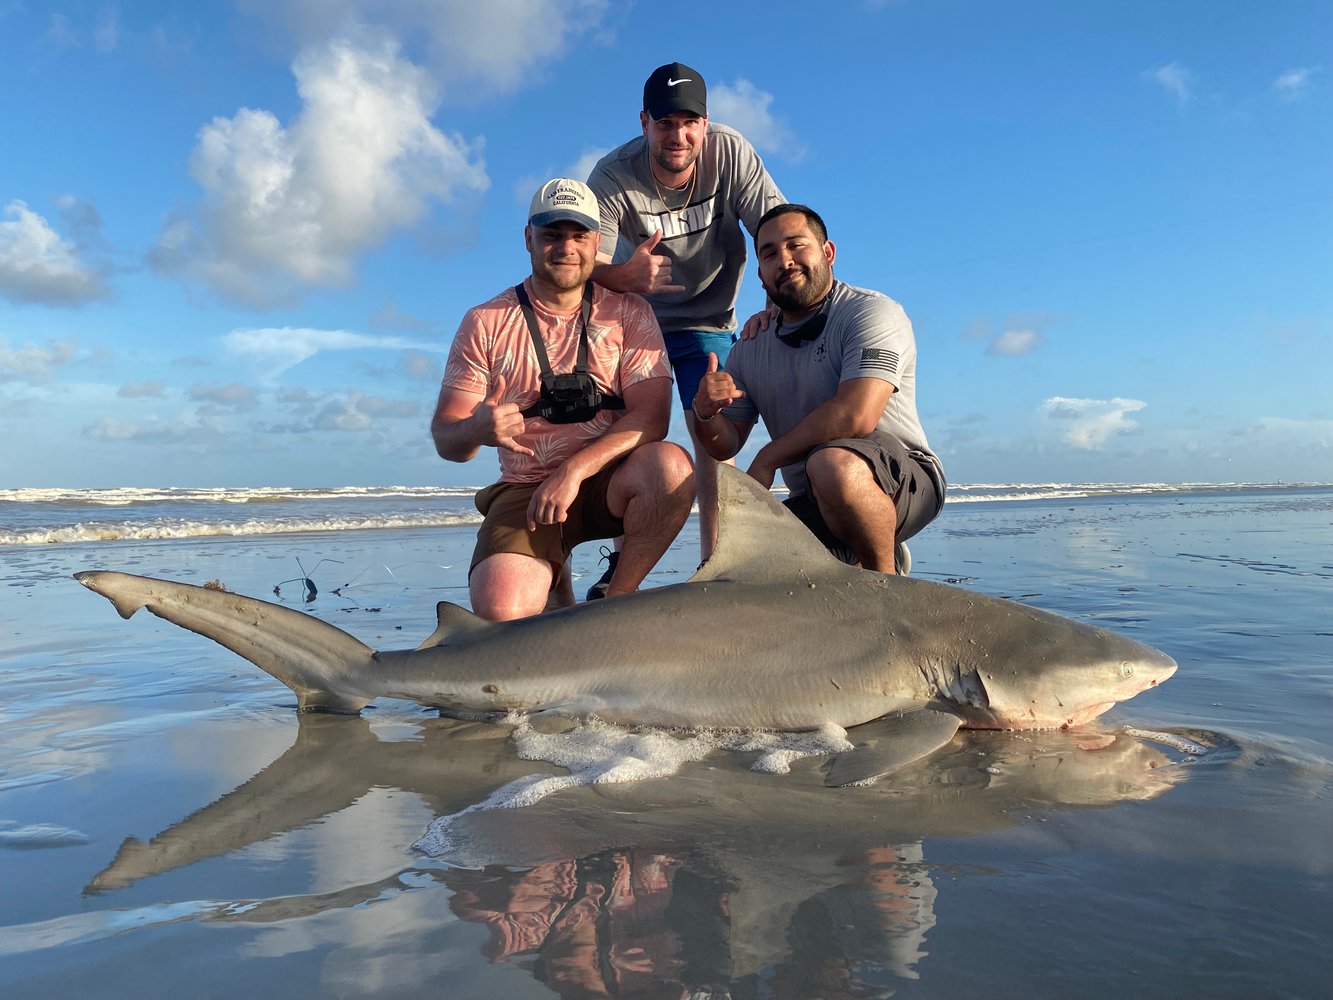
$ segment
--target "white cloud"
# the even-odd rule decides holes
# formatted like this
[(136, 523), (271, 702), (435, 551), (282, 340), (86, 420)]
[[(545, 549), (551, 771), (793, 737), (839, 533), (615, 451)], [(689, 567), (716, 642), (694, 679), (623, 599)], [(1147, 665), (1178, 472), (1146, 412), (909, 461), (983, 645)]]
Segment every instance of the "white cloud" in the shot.
[(443, 86), (449, 100), (473, 99), (488, 93), (509, 92), (542, 80), (542, 68), (566, 53), (573, 38), (596, 30), (609, 6), (608, 0), (492, 0), (483, 4), (468, 0), (292, 0), (283, 4), (267, 0), (242, 0), (243, 11), (286, 26), (300, 46), (323, 45), (328, 39), (368, 25), (389, 30), (399, 37), (418, 39), (422, 48), (420, 60)]
[(47, 30), (44, 37), (47, 42), (58, 48), (74, 48), (79, 44), (76, 34), (70, 23), (69, 19), (65, 14), (55, 13), (50, 16)]
[(113, 7), (103, 8), (93, 31), (93, 40), (95, 48), (100, 52), (107, 53), (114, 51), (118, 47), (120, 34), (119, 21), (119, 11)]
[(347, 397), (331, 399), (314, 418), (314, 429), (361, 433), (372, 430), (379, 419), (401, 419), (418, 417), (421, 411), (420, 405), (413, 401), (389, 400), (352, 391)]
[(1031, 353), (1045, 346), (1047, 341), (1042, 331), (1046, 328), (1064, 322), (1064, 317), (1048, 310), (1028, 309), (1013, 313), (1005, 320), (998, 324), (984, 318), (975, 319), (964, 329), (961, 338), (964, 342), (986, 343), (986, 355), (994, 357), (1017, 357)]
[(988, 346), (986, 353), (991, 356), (1008, 357), (1015, 357), (1028, 354), (1045, 345), (1045, 339), (1037, 330), (1027, 329), (1011, 329), (1003, 332)]
[[(1284, 439), (1314, 449), (1325, 451), (1333, 450), (1333, 420), (1325, 419), (1315, 419), (1301, 420), (1278, 417), (1262, 417), (1247, 432)], [(1329, 469), (1333, 475), (1333, 467)]]
[(0, 221), (0, 295), (15, 302), (67, 306), (77, 306), (106, 297), (108, 291), (100, 271), (80, 258), (77, 246), (63, 239), (41, 215), (30, 210), (23, 200), (13, 200), (5, 208), (6, 221)]
[(161, 380), (150, 380), (142, 382), (129, 382), (122, 385), (116, 394), (123, 398), (159, 398), (165, 396), (165, 383)]
[(586, 181), (597, 162), (612, 149), (608, 147), (588, 150), (583, 153), (573, 163), (561, 168), (551, 169), (538, 173), (528, 173), (521, 176), (514, 182), (513, 193), (514, 202), (523, 208), (523, 219), (526, 220), (526, 211), (535, 192), (548, 181), (557, 177), (564, 177)]
[(191, 387), (189, 391), (190, 399), (236, 410), (251, 410), (257, 405), (258, 395), (255, 388), (234, 382), (227, 384), (199, 384)]
[[(608, 148), (596, 148), (584, 152), (566, 172), (566, 176), (577, 179), (586, 181), (599, 160), (612, 150)], [(533, 185), (534, 191), (537, 185)]]
[(964, 342), (982, 342), (990, 340), (994, 335), (994, 328), (989, 320), (980, 317), (970, 322), (961, 335)]
[(751, 81), (741, 78), (733, 85), (719, 84), (710, 88), (708, 98), (710, 119), (737, 129), (761, 152), (773, 153), (786, 160), (800, 160), (807, 150), (786, 123), (771, 113), (773, 94), (759, 90)]
[(82, 434), (93, 441), (122, 442), (156, 445), (186, 445), (197, 451), (220, 443), (229, 444), (235, 440), (219, 422), (203, 419), (197, 421), (168, 421), (155, 418), (143, 421), (130, 421), (103, 416), (86, 427)]
[(442, 377), (443, 366), (439, 358), (418, 350), (408, 350), (403, 352), (401, 359), (403, 367), (409, 378), (416, 380), (423, 380)]
[(273, 394), (276, 401), (284, 405), (289, 406), (298, 412), (307, 412), (315, 405), (315, 398), (313, 394), (303, 387), (292, 387), (281, 387)]
[(0, 334), (0, 382), (15, 381), (38, 383), (46, 381), (60, 368), (72, 361), (76, 352), (76, 345), (73, 341), (61, 340), (49, 340), (44, 347), (30, 342), (12, 349), (4, 336)]
[(300, 54), (292, 65), (304, 110), (287, 129), (268, 111), (244, 108), (231, 118), (217, 118), (200, 131), (190, 171), (205, 193), (192, 218), (176, 217), (164, 229), (150, 257), (155, 265), (206, 283), (224, 295), (259, 306), (291, 300), (307, 287), (350, 284), (356, 259), (397, 231), (420, 225), (435, 203), (485, 190), (489, 184), (477, 145), (440, 131), (429, 122), (437, 103), (436, 88), (427, 73), (402, 57), (394, 40), (364, 33), (356, 41), (338, 40)]
[(1096, 450), (1114, 436), (1139, 433), (1140, 425), (1127, 418), (1128, 414), (1147, 408), (1145, 402), (1117, 397), (1109, 400), (1083, 399), (1063, 397), (1049, 397), (1038, 410), (1050, 419), (1066, 424), (1062, 436), (1067, 443), (1081, 449)]
[[(95, 21), (89, 26), (89, 19), (83, 15), (78, 16), (77, 23), (64, 13), (54, 13), (50, 15), (44, 41), (59, 49), (80, 49), (89, 43), (101, 54), (113, 53), (120, 45), (121, 33), (119, 10), (114, 6), (104, 6), (97, 14)], [(4, 9), (0, 4), (0, 15)]]
[(1192, 87), (1193, 76), (1187, 69), (1174, 62), (1149, 71), (1144, 71), (1141, 75), (1142, 79), (1161, 88), (1175, 100), (1178, 107), (1185, 107), (1193, 98)]
[(391, 298), (386, 304), (370, 316), (368, 321), (371, 329), (397, 329), (424, 332), (432, 329), (431, 324), (409, 312), (398, 308), (395, 301)]
[(228, 351), (255, 361), (265, 369), (265, 377), (272, 378), (324, 350), (428, 350), (433, 346), (391, 336), (373, 336), (349, 331), (283, 327), (242, 329), (233, 330), (224, 337), (224, 345)]
[(1314, 69), (1302, 67), (1283, 72), (1273, 80), (1272, 87), (1283, 100), (1296, 101), (1306, 95)]
[(411, 420), (419, 423), (422, 418), (422, 406), (419, 400), (397, 400), (366, 394), (358, 390), (345, 393), (312, 394), (304, 390), (284, 391), (276, 394), (275, 399), (290, 411), (294, 419), (287, 422), (269, 425), (266, 432), (271, 436), (278, 434), (306, 434), (314, 432), (331, 432), (365, 434), (376, 431), (383, 420)]
[(73, 245), (76, 251), (89, 247), (105, 249), (106, 243), (102, 235), (100, 214), (94, 204), (69, 195), (61, 195), (54, 199), (60, 214), (62, 224), (69, 234)]

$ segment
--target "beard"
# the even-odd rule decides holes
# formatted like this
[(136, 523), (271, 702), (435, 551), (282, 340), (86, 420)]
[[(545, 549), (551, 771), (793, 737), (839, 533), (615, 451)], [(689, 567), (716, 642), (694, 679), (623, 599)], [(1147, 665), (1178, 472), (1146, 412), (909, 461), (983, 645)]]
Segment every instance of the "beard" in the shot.
[[(671, 174), (679, 174), (687, 171), (696, 163), (701, 151), (699, 147), (689, 150), (674, 150), (660, 149), (656, 151), (649, 150), (653, 159), (663, 170)], [(673, 161), (673, 157), (679, 157), (683, 153), (685, 157), (684, 162), (678, 165)]]
[(576, 288), (580, 288), (591, 278), (594, 262), (590, 261), (577, 267), (558, 266), (535, 256), (532, 262), (534, 277), (561, 291), (569, 291)]
[(785, 312), (801, 312), (811, 309), (826, 297), (832, 285), (832, 272), (827, 262), (821, 260), (819, 264), (814, 265), (808, 270), (802, 269), (798, 272), (800, 276), (772, 287), (766, 282), (761, 282), (773, 303)]

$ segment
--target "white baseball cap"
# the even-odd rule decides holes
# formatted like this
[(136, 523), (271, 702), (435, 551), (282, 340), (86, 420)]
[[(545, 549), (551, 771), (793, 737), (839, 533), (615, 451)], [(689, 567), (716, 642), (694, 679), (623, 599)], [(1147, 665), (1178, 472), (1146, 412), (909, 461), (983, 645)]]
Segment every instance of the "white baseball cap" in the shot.
[(592, 191), (584, 182), (568, 178), (556, 178), (545, 183), (535, 194), (530, 205), (529, 224), (535, 226), (546, 226), (561, 220), (571, 221), (589, 230), (600, 230), (600, 212), (597, 200)]

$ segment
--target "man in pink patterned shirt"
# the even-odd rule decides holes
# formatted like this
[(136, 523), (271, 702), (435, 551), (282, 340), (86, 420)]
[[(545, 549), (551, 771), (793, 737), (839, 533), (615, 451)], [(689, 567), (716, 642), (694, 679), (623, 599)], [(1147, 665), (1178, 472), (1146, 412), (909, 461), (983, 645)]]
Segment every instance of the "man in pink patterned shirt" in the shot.
[[(541, 613), (559, 584), (568, 554), (581, 542), (623, 534), (625, 539), (607, 597), (634, 591), (676, 536), (689, 514), (693, 492), (692, 464), (683, 449), (663, 440), (669, 428), (672, 379), (662, 335), (649, 305), (637, 295), (614, 293), (590, 282), (600, 240), (599, 209), (591, 190), (581, 182), (560, 177), (542, 186), (533, 198), (524, 240), (533, 266), (529, 278), (466, 313), (451, 348), (431, 429), (438, 454), (449, 461), (467, 462), (484, 446), (497, 447), (502, 474), (500, 481), (477, 493), (476, 505), (484, 516), (468, 577), (473, 611), (494, 621)], [(559, 588), (556, 603), (573, 603), (567, 582)]]

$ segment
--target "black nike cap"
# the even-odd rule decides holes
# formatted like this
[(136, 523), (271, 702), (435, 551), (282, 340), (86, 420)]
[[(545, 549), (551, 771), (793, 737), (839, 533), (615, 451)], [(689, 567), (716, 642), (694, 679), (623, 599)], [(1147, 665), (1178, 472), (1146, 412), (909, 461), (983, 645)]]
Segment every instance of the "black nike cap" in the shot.
[(676, 62), (659, 67), (651, 74), (644, 86), (644, 110), (655, 120), (677, 111), (682, 111), (707, 117), (706, 88), (702, 75), (684, 64)]

